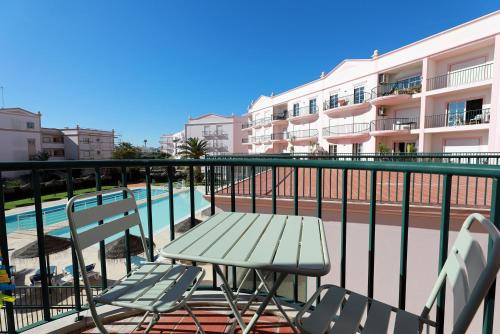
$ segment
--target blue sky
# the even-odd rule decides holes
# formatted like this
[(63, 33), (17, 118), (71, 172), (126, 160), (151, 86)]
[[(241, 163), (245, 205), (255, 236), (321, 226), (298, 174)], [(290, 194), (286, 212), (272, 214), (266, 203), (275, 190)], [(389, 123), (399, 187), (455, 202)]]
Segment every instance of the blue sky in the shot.
[(181, 0), (175, 1), (64, 1), (39, 1), (1, 0), (0, 5), (0, 86), (4, 86), (6, 107), (17, 106), (43, 113), (43, 125), (47, 127), (79, 126), (106, 129), (114, 128), (124, 140), (139, 144), (144, 140), (157, 147), (160, 134), (180, 130), (188, 117), (211, 112), (229, 115), (243, 113), (251, 100), (262, 94), (280, 92), (317, 78), (322, 71), (328, 71), (345, 58), (369, 58), (375, 48), (383, 53), (496, 10), (500, 7), (496, 1), (346, 1), (342, 3), (335, 1), (202, 1)]

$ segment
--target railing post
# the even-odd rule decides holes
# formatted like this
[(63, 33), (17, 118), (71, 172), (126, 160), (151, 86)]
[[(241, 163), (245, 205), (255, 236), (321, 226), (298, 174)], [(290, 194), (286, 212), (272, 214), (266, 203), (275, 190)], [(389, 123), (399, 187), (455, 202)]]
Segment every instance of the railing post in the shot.
[(231, 191), (231, 195), (230, 193), (231, 199), (231, 212), (235, 212), (236, 211), (235, 192), (235, 167), (236, 166), (232, 165), (230, 167), (230, 173)]
[[(126, 267), (127, 273), (131, 273), (131, 263), (130, 242), (130, 231), (128, 228), (125, 232), (125, 243), (126, 263)], [(121, 173), (122, 181), (122, 185), (123, 187), (127, 187), (127, 169), (126, 167), (122, 167)], [(123, 198), (127, 198), (127, 193), (123, 191)], [(124, 215), (128, 215), (127, 211)]]
[[(105, 245), (105, 241), (100, 241), (99, 244), (100, 263), (101, 271), (101, 276), (103, 290), (107, 288), (107, 271), (106, 262)], [(96, 191), (102, 191), (101, 176), (101, 172), (100, 168), (95, 168), (95, 173)], [(98, 205), (103, 205), (102, 195), (98, 195), (96, 200)], [(101, 219), (98, 223), (100, 225), (104, 224)]]
[(256, 211), (256, 170), (255, 166), (251, 166), (251, 199), (252, 213), (255, 213)]
[(146, 185), (147, 207), (147, 222), (148, 228), (149, 248), (148, 246), (150, 261), (154, 261), (153, 235), (153, 226), (152, 209), (152, 205), (151, 182), (151, 171), (150, 166), (146, 166), (145, 171)]
[(44, 232), (41, 195), (39, 171), (33, 169), (32, 174), (32, 178), (34, 198), (35, 209), (36, 227), (37, 233), (38, 253), (40, 270), (42, 298), (43, 314), (45, 321), (50, 321), (51, 318), (50, 313), (49, 290), (49, 286), (46, 260), (45, 259), (45, 247)]
[[(452, 182), (452, 175), (445, 174), (443, 178), (443, 188), (441, 212), (440, 235), (439, 255), (438, 272), (441, 271), (446, 261), (448, 254), (449, 223), (450, 215), (451, 186)], [(436, 310), (437, 333), (442, 334), (444, 330), (445, 302), (446, 282), (444, 282), (437, 297)]]
[[(496, 279), (492, 284), (484, 301), (483, 323), (482, 334), (493, 334), (494, 307), (495, 303), (496, 283)], [(500, 229), (500, 208), (499, 179), (495, 177), (492, 181), (492, 187), (491, 204), (490, 219), (496, 227)], [(491, 257), (491, 252), (493, 245), (490, 238), (489, 240), (488, 247), (488, 257)]]
[(272, 179), (271, 183), (272, 193), (272, 214), (276, 214), (277, 210), (276, 209), (276, 171), (276, 166), (272, 166)]
[(189, 165), (189, 179), (190, 185), (189, 189), (190, 201), (190, 219), (191, 227), (192, 229), (195, 225), (195, 206), (194, 185), (194, 169), (193, 165)]
[[(316, 170), (316, 201), (317, 199), (316, 208), (316, 214), (319, 219), (323, 218), (322, 217), (322, 179), (323, 169), (319, 166)], [(317, 277), (316, 280), (316, 286), (317, 290), (320, 287), (321, 283), (321, 277)], [(319, 303), (320, 299), (320, 297), (318, 294), (317, 302)]]
[(376, 221), (376, 186), (377, 172), (372, 169), (370, 179), (370, 200), (369, 223), (369, 234), (368, 257), (368, 297), (373, 299), (374, 289), (374, 278), (375, 256), (375, 243)]
[(403, 191), (402, 214), (401, 231), (400, 254), (400, 261), (399, 284), (399, 302), (398, 307), (401, 309), (405, 309), (406, 297), (407, 263), (408, 245), (409, 212), (410, 206), (409, 207), (410, 191), (410, 182), (411, 174), (408, 172), (404, 172), (403, 179)]
[(346, 255), (347, 223), (347, 175), (348, 171), (344, 168), (342, 171), (342, 193), (341, 216), (341, 244), (340, 267), (341, 265), (340, 272), (340, 281), (341, 287), (345, 288), (346, 284)]
[(173, 194), (174, 190), (173, 188), (174, 168), (170, 165), (169, 167), (167, 167), (168, 183), (168, 187), (169, 209), (169, 223), (170, 241), (173, 241), (175, 238), (175, 228), (174, 207), (174, 198)]
[(214, 172), (215, 166), (211, 165), (209, 171), (210, 169), (210, 199), (211, 215), (214, 215), (215, 213), (215, 170)]
[[(72, 265), (73, 273), (72, 271), (75, 299), (75, 308), (77, 315), (74, 321), (79, 321), (83, 318), (80, 316), (81, 308), (80, 291), (79, 270), (77, 257), (75, 249), (73, 243), (71, 235), (70, 237), (71, 243)], [(67, 197), (69, 201), (74, 195), (73, 186), (72, 169), (68, 168), (66, 172)]]
[[(5, 267), (8, 276), (11, 277), (10, 268), (10, 263), (8, 249), (8, 243), (6, 223), (5, 210), (4, 189), (4, 185), (1, 173), (0, 171), (0, 250), (3, 257), (3, 261), (2, 262)], [(14, 312), (12, 303), (6, 303), (5, 308), (6, 312), (7, 328), (8, 333), (11, 334), (16, 333)], [(12, 291), (5, 291), (4, 293), (10, 296), (12, 295)]]

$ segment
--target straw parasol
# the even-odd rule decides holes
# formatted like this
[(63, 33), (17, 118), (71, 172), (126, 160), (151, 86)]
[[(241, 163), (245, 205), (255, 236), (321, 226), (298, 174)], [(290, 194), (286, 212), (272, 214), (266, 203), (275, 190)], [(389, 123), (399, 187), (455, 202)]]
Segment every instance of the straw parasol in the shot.
[[(105, 247), (106, 259), (122, 259), (126, 257), (125, 240), (125, 235), (113, 241), (108, 243), (107, 243)], [(144, 253), (144, 250), (141, 237), (131, 234), (129, 239), (130, 251), (130, 255), (132, 256)], [(146, 243), (148, 248), (152, 246), (149, 241), (146, 237)], [(153, 243), (153, 249), (155, 246), (154, 241)]]
[[(46, 234), (44, 237), (44, 243), (47, 271), (49, 277), (50, 275), (50, 269), (49, 256), (53, 254), (61, 252), (70, 248), (72, 244), (70, 239), (61, 237), (54, 236)], [(39, 253), (38, 252), (38, 241), (36, 240), (32, 242), (17, 250), (12, 253), (12, 257), (16, 259), (31, 259), (38, 258)]]

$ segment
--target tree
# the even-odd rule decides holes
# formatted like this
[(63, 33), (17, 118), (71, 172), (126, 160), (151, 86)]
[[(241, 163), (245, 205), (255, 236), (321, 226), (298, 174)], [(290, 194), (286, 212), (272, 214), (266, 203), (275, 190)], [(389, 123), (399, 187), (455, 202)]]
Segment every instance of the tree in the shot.
[(189, 138), (183, 143), (179, 146), (180, 151), (179, 153), (183, 158), (194, 159), (199, 159), (207, 154), (207, 146), (208, 144), (206, 140), (197, 138)]
[(115, 148), (112, 155), (113, 159), (135, 159), (140, 158), (141, 154), (141, 150), (137, 147), (133, 146), (131, 143), (125, 142), (121, 142), (123, 143), (118, 144)]
[(31, 157), (31, 160), (40, 161), (48, 161), (50, 157), (49, 153), (45, 151), (40, 151)]
[[(194, 159), (199, 159), (207, 154), (207, 146), (208, 144), (206, 140), (197, 138), (189, 138), (183, 143), (179, 146), (180, 151), (179, 153), (183, 158)], [(202, 174), (200, 166), (195, 166), (194, 171), (194, 177), (196, 182), (202, 182), (203, 178), (203, 174)]]

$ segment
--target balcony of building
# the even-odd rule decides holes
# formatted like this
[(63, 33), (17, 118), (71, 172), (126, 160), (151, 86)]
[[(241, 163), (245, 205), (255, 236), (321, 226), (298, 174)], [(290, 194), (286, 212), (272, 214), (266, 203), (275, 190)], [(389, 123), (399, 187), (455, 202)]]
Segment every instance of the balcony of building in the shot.
[(380, 118), (371, 122), (370, 129), (370, 135), (375, 136), (389, 136), (409, 134), (413, 130), (419, 129), (419, 116), (414, 117), (388, 118)]
[(345, 124), (330, 126), (323, 128), (323, 138), (332, 143), (357, 143), (367, 141), (370, 137), (370, 123), (352, 123), (348, 124)]
[(303, 124), (315, 122), (319, 117), (318, 109), (316, 105), (311, 105), (313, 106), (294, 107), (289, 118), (290, 123), (295, 124)]
[(287, 125), (288, 123), (288, 111), (285, 110), (280, 112), (272, 115), (272, 124), (273, 126), (280, 125)]
[[(286, 217), (291, 220), (299, 215), (322, 220), (331, 264), (330, 272), (322, 277), (289, 275), (277, 292), (277, 297), (292, 320), (307, 299), (311, 298), (318, 284), (334, 284), (414, 313), (420, 314), (448, 254), (455, 254), (451, 249), (465, 218), (473, 211), (497, 221), (500, 173), (497, 166), (489, 166), (483, 161), (500, 161), (499, 154), (398, 154), (339, 156), (300, 155), (296, 156), (234, 156), (195, 160), (76, 161), (0, 163), (0, 172), (29, 170), (35, 205), (29, 208), (31, 220), (13, 221), (6, 207), (12, 194), (4, 179), (0, 178), (0, 245), (7, 274), (14, 274), (15, 288), (7, 293), (17, 298), (14, 303), (6, 302), (0, 313), (0, 331), (8, 333), (97, 333), (87, 308), (87, 295), (77, 274), (62, 285), (54, 285), (73, 270), (59, 274), (67, 264), (77, 268), (77, 261), (70, 249), (57, 255), (46, 253), (46, 247), (40, 247), (33, 261), (16, 261), (13, 252), (32, 242), (44, 245), (45, 233), (67, 237), (67, 225), (64, 208), (51, 212), (46, 211), (40, 176), (51, 170), (68, 172), (67, 197), (71, 198), (77, 184), (72, 176), (90, 168), (95, 172), (95, 188), (101, 190), (104, 170), (116, 170), (118, 178), (109, 183), (134, 189), (146, 235), (160, 249), (173, 240), (184, 240), (193, 226), (197, 229), (219, 212), (257, 213), (264, 217)], [(196, 262), (207, 271), (200, 287), (189, 302), (206, 333), (227, 333), (235, 320), (220, 288), (221, 281), (208, 264)], [(95, 261), (90, 292), (95, 296), (125, 273), (130, 273), (137, 264), (131, 255), (130, 245), (125, 242), (124, 258), (99, 261), (101, 254), (109, 254), (105, 245), (99, 243), (85, 250), (87, 261)], [(228, 240), (226, 234), (233, 229), (249, 231), (245, 238), (255, 240), (247, 245), (250, 250), (263, 249), (255, 246), (267, 224), (260, 221), (242, 220), (224, 229), (209, 229), (207, 247), (215, 244), (229, 251), (237, 240)], [(497, 333), (500, 320), (495, 288), (491, 288), (472, 321), (467, 333)], [(109, 333), (131, 332), (144, 314), (119, 307), (98, 306), (97, 310)], [(455, 291), (449, 282), (428, 316), (445, 333), (451, 333), (455, 317)], [(226, 266), (227, 286), (241, 302), (248, 301), (259, 281), (259, 277), (240, 267)], [(197, 330), (185, 310), (162, 315), (152, 332), (193, 333)], [(290, 333), (294, 332), (274, 306), (258, 322), (255, 332)], [(295, 234), (286, 227), (283, 233), (269, 234), (279, 241), (285, 233), (296, 237), (297, 242), (285, 244), (290, 254), (310, 255), (301, 246), (312, 229), (304, 228)], [(490, 240), (480, 226), (473, 230), (474, 247), (483, 249), (487, 260)], [(175, 170), (187, 170), (185, 180), (194, 179), (199, 165), (204, 172), (198, 182), (172, 182)], [(165, 186), (156, 187), (151, 176), (153, 169), (168, 171), (169, 179)], [(360, 320), (373, 308), (362, 303), (358, 313)], [(29, 287), (29, 278), (40, 267), (37, 284)], [(107, 198), (103, 205), (98, 196), (90, 206), (106, 205), (116, 199)], [(60, 270), (50, 278), (47, 269), (49, 256), (51, 272), (54, 266)], [(264, 289), (255, 301), (257, 307), (267, 295)], [(251, 307), (245, 316), (246, 321), (256, 313), (256, 307)], [(480, 265), (480, 260), (468, 258), (469, 264)], [(352, 307), (349, 296), (343, 308)], [(135, 173), (143, 173), (136, 179), (130, 179)], [(123, 199), (123, 194), (117, 191), (116, 198)], [(159, 256), (156, 261), (171, 262)], [(458, 164), (462, 156), (466, 158), (464, 164)], [(392, 332), (395, 326), (393, 321), (388, 328)], [(191, 206), (189, 196), (197, 200)], [(334, 316), (334, 312), (326, 308), (327, 314)], [(144, 325), (135, 332), (144, 332)], [(272, 274), (267, 281), (275, 282)], [(130, 230), (130, 236), (138, 232)]]
[(269, 126), (271, 125), (272, 117), (266, 116), (267, 117), (262, 117), (254, 120), (253, 123), (252, 128), (256, 129)]
[(286, 142), (289, 138), (288, 133), (286, 132), (277, 132), (279, 133), (275, 133), (271, 134), (271, 140), (273, 143), (277, 143), (282, 142), (280, 143)]
[(318, 140), (318, 130), (316, 129), (307, 129), (303, 130), (296, 130), (287, 132), (287, 135), (288, 141), (295, 145), (319, 141)]
[(252, 141), (251, 139), (253, 138), (249, 137), (245, 137), (243, 138), (242, 139), (242, 144), (245, 145), (252, 145)]
[(337, 93), (330, 96), (329, 100), (324, 102), (324, 113), (328, 116), (333, 118), (336, 117), (341, 117), (354, 116), (367, 111), (370, 107), (370, 102), (371, 94), (366, 92), (356, 94), (348, 95), (339, 97)]
[(442, 128), (441, 131), (450, 131), (473, 130), (488, 129), (490, 121), (490, 111), (489, 107), (484, 109), (468, 110), (453, 110), (442, 113), (425, 116), (425, 128)]
[(422, 88), (421, 79), (422, 81), (421, 75), (416, 75), (405, 79), (392, 82), (382, 82), (371, 90), (371, 104), (377, 106), (390, 106), (410, 102), (414, 98), (418, 98)]
[(491, 62), (481, 64), (456, 70), (451, 70), (445, 74), (433, 77), (427, 79), (427, 87), (428, 95), (435, 95), (453, 92), (455, 92), (472, 88), (478, 88), (491, 85), (493, 76), (493, 63)]
[(202, 136), (206, 139), (227, 139), (229, 134), (221, 129), (217, 129), (219, 130), (203, 130), (202, 132)]
[(253, 123), (252, 121), (248, 121), (250, 122), (243, 123), (242, 126), (242, 130), (244, 131), (248, 131), (252, 129)]

